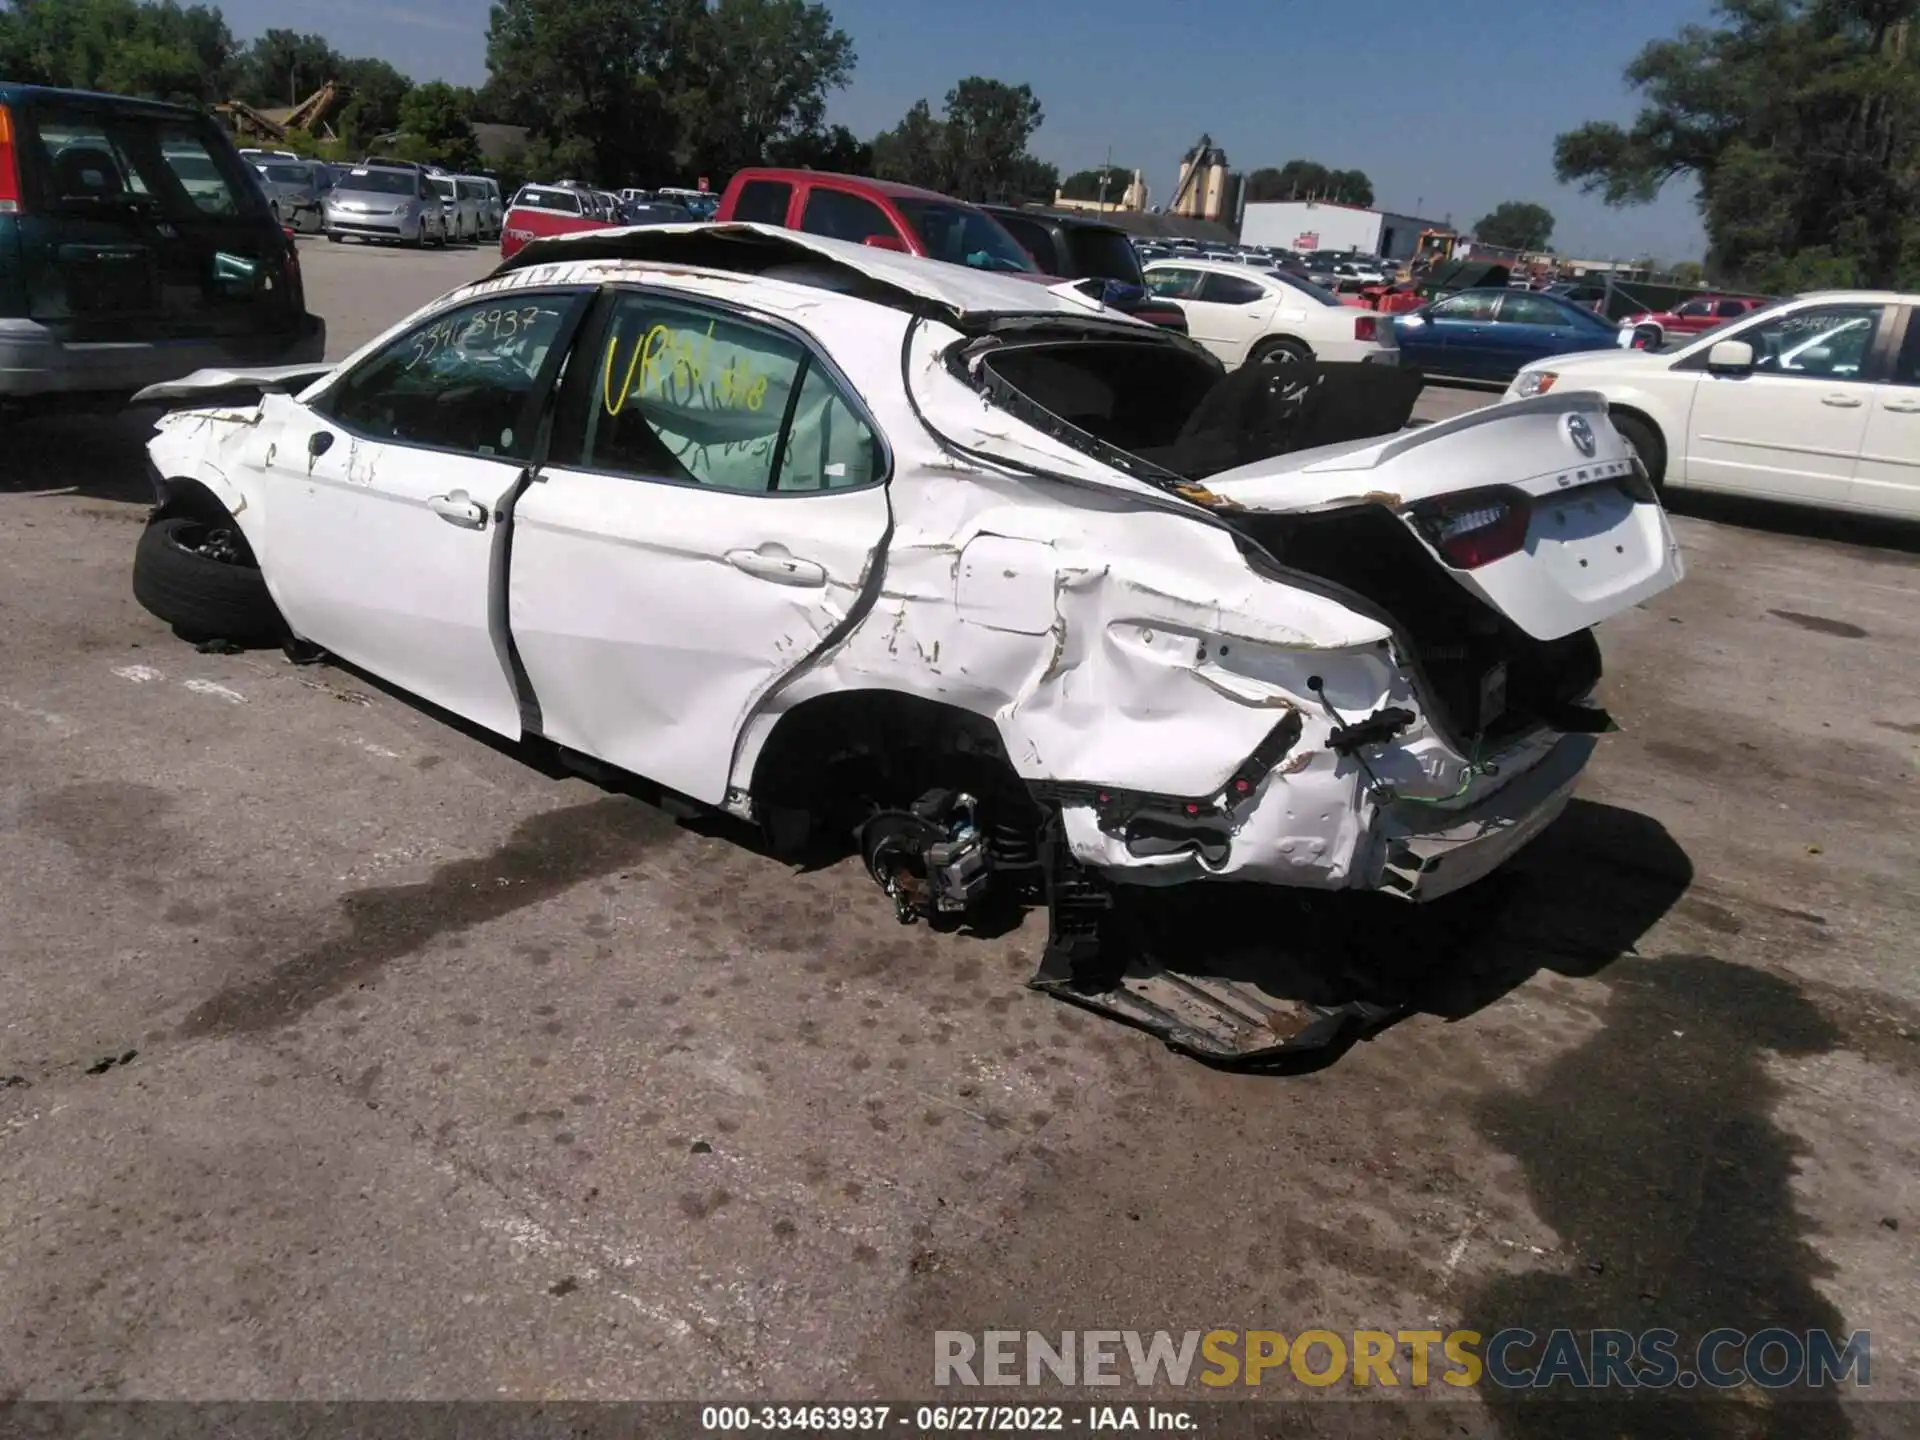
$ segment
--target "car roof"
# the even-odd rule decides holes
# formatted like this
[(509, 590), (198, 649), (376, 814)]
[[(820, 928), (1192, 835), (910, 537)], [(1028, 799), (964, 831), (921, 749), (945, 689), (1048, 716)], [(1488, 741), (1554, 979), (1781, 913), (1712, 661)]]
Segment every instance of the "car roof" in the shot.
[[(396, 166), (355, 164), (346, 167), (342, 179), (351, 180), (356, 174), (371, 172), (408, 176), (417, 176), (426, 172)], [(427, 178), (444, 178), (430, 176)]]
[(1055, 210), (997, 203), (982, 203), (977, 207), (997, 217), (1008, 216), (1057, 225), (1064, 229), (1074, 229), (1086, 231), (1099, 231), (1129, 236), (1122, 227), (1098, 219)]
[(774, 167), (754, 167), (736, 171), (733, 183), (759, 179), (798, 183), (830, 182), (834, 187), (868, 192), (892, 199), (921, 199), (972, 208), (979, 208), (968, 202), (928, 189), (904, 183), (842, 173)]
[(139, 113), (198, 119), (203, 113), (193, 107), (102, 92), (0, 81), (0, 103), (17, 103), (21, 101), (78, 99), (97, 105)]
[(1157, 328), (1107, 310), (1068, 282), (1048, 283), (1028, 273), (988, 272), (759, 223), (726, 222), (668, 226), (614, 227), (535, 239), (493, 271), (494, 276), (540, 265), (564, 268), (568, 261), (614, 261), (633, 265), (636, 270), (702, 268), (725, 274), (758, 273), (773, 266), (828, 261), (884, 287), (891, 295), (933, 306), (956, 317), (1011, 315), (1104, 320), (1119, 326)]
[(1203, 258), (1189, 259), (1171, 257), (1164, 259), (1156, 258), (1147, 262), (1146, 269), (1173, 267), (1234, 275), (1260, 275), (1274, 273), (1269, 267), (1262, 265), (1249, 265), (1239, 261)]

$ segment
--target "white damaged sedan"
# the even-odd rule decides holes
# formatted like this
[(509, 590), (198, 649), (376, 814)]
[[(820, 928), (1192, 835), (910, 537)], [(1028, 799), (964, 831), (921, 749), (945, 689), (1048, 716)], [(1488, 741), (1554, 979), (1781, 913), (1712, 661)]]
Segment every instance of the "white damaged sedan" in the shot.
[(135, 594), (181, 631), (327, 653), (504, 737), (549, 743), (586, 766), (612, 767), (760, 825), (778, 847), (849, 836), (903, 919), (962, 919), (996, 890), (1047, 904), (1052, 929), (1038, 984), (1143, 1025), (1196, 1054), (1242, 1057), (1272, 1042), (1234, 997), (1124, 983), (1108, 916), (1115, 887), (1235, 880), (1430, 899), (1487, 875), (1560, 813), (1608, 720), (1592, 701), (1602, 665), (1591, 627), (1677, 582), (1683, 562), (1660, 506), (1597, 395), (1559, 393), (1404, 430), (1417, 383), (1379, 366), (1256, 368), (1232, 377), (1188, 340), (1101, 309), (1079, 293), (763, 226), (610, 230), (532, 244), (489, 278), (440, 298), (333, 368), (201, 374), (145, 392), (174, 408), (149, 444), (159, 503), (135, 561)]

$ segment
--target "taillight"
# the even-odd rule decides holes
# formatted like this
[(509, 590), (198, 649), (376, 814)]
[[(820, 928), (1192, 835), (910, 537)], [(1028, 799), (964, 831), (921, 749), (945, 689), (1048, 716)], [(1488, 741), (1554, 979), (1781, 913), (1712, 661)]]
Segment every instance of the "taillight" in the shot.
[(1452, 568), (1476, 569), (1517, 552), (1524, 546), (1530, 523), (1531, 502), (1524, 493), (1502, 487), (1489, 487), (1450, 495), (1411, 506), (1408, 514), (1422, 535)]
[(1377, 340), (1379, 323), (1377, 314), (1367, 313), (1355, 317), (1355, 341), (1373, 342)]
[(11, 113), (6, 105), (0, 103), (0, 214), (20, 214), (22, 198), (16, 148)]

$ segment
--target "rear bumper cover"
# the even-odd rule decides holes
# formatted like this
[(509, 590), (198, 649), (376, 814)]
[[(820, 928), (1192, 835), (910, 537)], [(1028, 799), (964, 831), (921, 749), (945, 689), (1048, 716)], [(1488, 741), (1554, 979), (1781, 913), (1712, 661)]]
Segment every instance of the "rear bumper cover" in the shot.
[(70, 342), (36, 321), (0, 319), (0, 398), (22, 398), (47, 395), (128, 393), (202, 369), (316, 363), (324, 358), (327, 334), (323, 318), (305, 313), (294, 330), (286, 333), (174, 340)]

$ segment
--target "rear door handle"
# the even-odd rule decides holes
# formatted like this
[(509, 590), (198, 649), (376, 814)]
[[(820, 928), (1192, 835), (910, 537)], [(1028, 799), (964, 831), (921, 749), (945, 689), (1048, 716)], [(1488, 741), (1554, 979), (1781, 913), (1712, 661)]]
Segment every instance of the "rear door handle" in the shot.
[(1920, 402), (1910, 401), (1891, 401), (1886, 403), (1884, 407), (1887, 411), (1905, 414), (1920, 413)]
[(439, 516), (450, 523), (469, 529), (483, 529), (486, 522), (486, 509), (471, 499), (464, 490), (457, 490), (449, 494), (432, 496), (428, 501), (429, 507)]
[(1859, 398), (1843, 394), (1829, 394), (1822, 397), (1822, 403), (1828, 406), (1838, 408), (1859, 408), (1863, 403)]
[(776, 583), (801, 587), (817, 587), (825, 584), (826, 569), (818, 563), (794, 557), (781, 544), (769, 542), (756, 549), (738, 549), (727, 552), (727, 561), (744, 573)]

